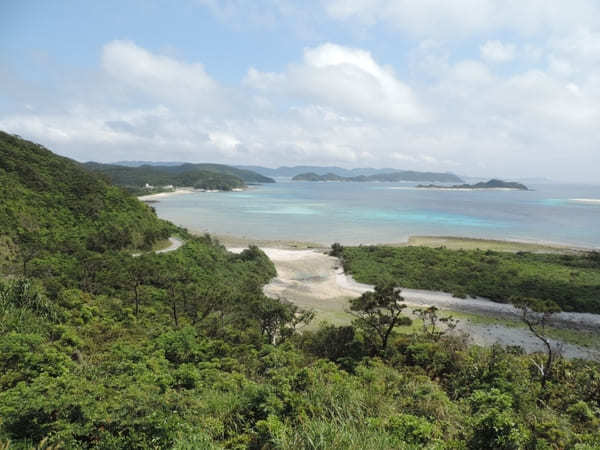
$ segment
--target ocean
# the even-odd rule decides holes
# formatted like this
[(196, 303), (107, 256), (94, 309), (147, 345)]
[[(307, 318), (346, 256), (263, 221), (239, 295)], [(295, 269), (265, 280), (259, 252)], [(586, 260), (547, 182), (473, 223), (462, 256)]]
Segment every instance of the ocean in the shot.
[(403, 242), (410, 236), (450, 236), (484, 238), (562, 244), (600, 249), (600, 185), (546, 184), (528, 184), (531, 191), (488, 190), (459, 191), (419, 189), (408, 183), (296, 182), (278, 181), (277, 183), (254, 186), (243, 192), (227, 192), (182, 194), (162, 198), (154, 206), (159, 216), (191, 230), (265, 240), (291, 240), (317, 242), (328, 245), (336, 241), (347, 245)]

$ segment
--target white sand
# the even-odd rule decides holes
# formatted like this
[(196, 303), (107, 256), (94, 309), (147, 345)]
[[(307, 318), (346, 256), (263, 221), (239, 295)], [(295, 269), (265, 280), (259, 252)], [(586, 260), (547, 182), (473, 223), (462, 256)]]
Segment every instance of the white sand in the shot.
[(596, 204), (600, 205), (600, 199), (586, 198), (573, 198), (575, 199), (570, 199), (570, 201), (574, 202), (592, 204)]
[(200, 191), (190, 188), (177, 188), (175, 191), (165, 192), (140, 196), (138, 196), (138, 200), (144, 201), (147, 200), (155, 200), (175, 195), (184, 194), (189, 194), (194, 193)]
[[(349, 306), (347, 300), (374, 288), (369, 285), (356, 282), (351, 276), (345, 274), (338, 259), (327, 255), (323, 251), (307, 250), (290, 250), (266, 247), (261, 248), (274, 263), (277, 270), (277, 277), (264, 287), (264, 292), (271, 297), (285, 299), (303, 308), (313, 309), (323, 317), (333, 321), (344, 320), (344, 313)], [(447, 293), (412, 289), (401, 289), (406, 305), (413, 307), (436, 306), (441, 309), (489, 316), (518, 318), (521, 312), (509, 304), (496, 303), (483, 298), (459, 299)], [(472, 342), (484, 345), (489, 345), (497, 342), (504, 345), (520, 345), (528, 352), (542, 350), (538, 341), (526, 329), (497, 325), (481, 325), (462, 320), (456, 330), (468, 333)], [(600, 333), (600, 315), (577, 313), (561, 313), (556, 315), (555, 323), (562, 326), (591, 330)], [(566, 356), (600, 360), (600, 351), (564, 343), (563, 350)], [(245, 248), (235, 247), (228, 250), (239, 254)]]

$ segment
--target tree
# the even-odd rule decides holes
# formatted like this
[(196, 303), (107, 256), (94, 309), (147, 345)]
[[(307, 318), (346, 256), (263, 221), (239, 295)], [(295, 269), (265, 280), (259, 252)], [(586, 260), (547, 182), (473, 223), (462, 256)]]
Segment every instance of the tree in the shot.
[[(422, 320), (424, 333), (437, 342), (446, 332), (455, 328), (458, 322), (458, 321), (451, 316), (439, 317), (437, 313), (438, 308), (434, 306), (431, 306), (424, 309), (415, 309), (414, 313), (418, 315)], [(447, 327), (443, 330), (438, 327), (438, 323), (443, 323)]]
[(135, 315), (138, 317), (141, 300), (141, 292), (143, 284), (147, 282), (147, 280), (151, 279), (153, 266), (147, 258), (143, 255), (136, 257), (127, 256), (127, 262), (125, 265), (126, 270), (125, 275), (126, 283), (133, 292), (135, 305)]
[(314, 317), (314, 312), (301, 309), (290, 303), (285, 303), (277, 299), (271, 298), (261, 295), (254, 304), (252, 309), (257, 320), (259, 321), (261, 333), (267, 340), (269, 344), (278, 344), (282, 342), (287, 338), (295, 333), (298, 326), (309, 324)]
[(549, 300), (543, 300), (526, 297), (513, 297), (510, 302), (517, 308), (521, 310), (521, 320), (527, 325), (529, 329), (543, 344), (546, 349), (546, 357), (544, 363), (538, 364), (534, 359), (534, 363), (540, 373), (542, 386), (545, 386), (548, 380), (552, 379), (552, 372), (554, 364), (561, 354), (561, 344), (553, 345), (548, 337), (546, 328), (553, 314), (561, 311), (560, 307), (554, 302)]
[(17, 234), (16, 241), (18, 245), (18, 252), (21, 258), (23, 275), (24, 277), (28, 277), (27, 267), (29, 262), (35, 258), (44, 250), (46, 243), (46, 236), (40, 231), (35, 231), (23, 230)]
[(232, 298), (232, 293), (226, 287), (213, 285), (209, 286), (203, 286), (197, 283), (192, 283), (187, 286), (185, 294), (186, 301), (184, 307), (184, 311), (194, 325), (202, 322), (212, 313), (223, 309), (225, 303)]
[(374, 291), (366, 292), (357, 298), (350, 300), (350, 309), (349, 313), (356, 317), (355, 323), (361, 328), (365, 330), (369, 330), (375, 333), (375, 345), (380, 353), (384, 353), (387, 348), (390, 336), (391, 336), (395, 327), (400, 326), (406, 326), (412, 323), (411, 319), (401, 314), (406, 305), (400, 302), (404, 300), (400, 293), (400, 289), (395, 287), (392, 283), (377, 284)]
[(329, 253), (330, 256), (337, 257), (341, 257), (343, 253), (343, 247), (339, 242), (338, 244), (337, 242), (332, 244), (331, 249)]

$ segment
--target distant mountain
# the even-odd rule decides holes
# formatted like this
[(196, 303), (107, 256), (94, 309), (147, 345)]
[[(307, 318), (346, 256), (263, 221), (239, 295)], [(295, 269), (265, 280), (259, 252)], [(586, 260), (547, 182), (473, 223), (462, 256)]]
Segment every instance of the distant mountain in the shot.
[(418, 185), (417, 188), (434, 189), (445, 189), (449, 190), (456, 189), (504, 189), (525, 190), (529, 190), (528, 187), (523, 184), (516, 182), (509, 182), (497, 179), (493, 179), (486, 182), (480, 182), (473, 184), (464, 184), (448, 186), (443, 186), (431, 184), (427, 185)]
[(275, 169), (259, 166), (236, 166), (237, 168), (249, 170), (271, 177), (287, 177), (292, 178), (298, 175), (308, 173), (313, 173), (317, 175), (323, 175), (332, 174), (341, 177), (351, 178), (361, 176), (368, 176), (384, 174), (399, 173), (405, 174), (406, 178), (399, 181), (421, 181), (452, 182), (459, 183), (464, 181), (460, 177), (449, 173), (434, 173), (428, 172), (406, 171), (390, 168), (384, 168), (380, 169), (372, 168), (364, 168), (346, 169), (335, 166), (292, 166), (294, 167), (283, 166)]
[(380, 173), (369, 175), (361, 175), (348, 177), (338, 175), (334, 173), (328, 173), (321, 175), (317, 173), (313, 172), (302, 173), (297, 175), (292, 178), (293, 181), (329, 181), (352, 182), (399, 182), (406, 181), (410, 182), (425, 181), (431, 181), (447, 183), (459, 181), (463, 181), (459, 178), (452, 174), (423, 172), (403, 171), (396, 171), (389, 173)]

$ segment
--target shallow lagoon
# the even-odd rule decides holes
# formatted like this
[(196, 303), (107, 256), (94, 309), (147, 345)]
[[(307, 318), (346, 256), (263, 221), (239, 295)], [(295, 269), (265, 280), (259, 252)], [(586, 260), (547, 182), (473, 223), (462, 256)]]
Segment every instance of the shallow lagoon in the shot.
[(256, 186), (242, 192), (199, 193), (166, 197), (154, 205), (159, 216), (196, 231), (264, 239), (309, 241), (327, 244), (337, 241), (345, 244), (402, 242), (412, 235), (457, 236), (545, 242), (600, 248), (600, 200), (600, 186), (555, 184), (530, 185), (531, 191), (484, 190), (460, 191), (418, 189), (411, 184), (395, 183), (325, 183), (281, 181), (275, 184)]

